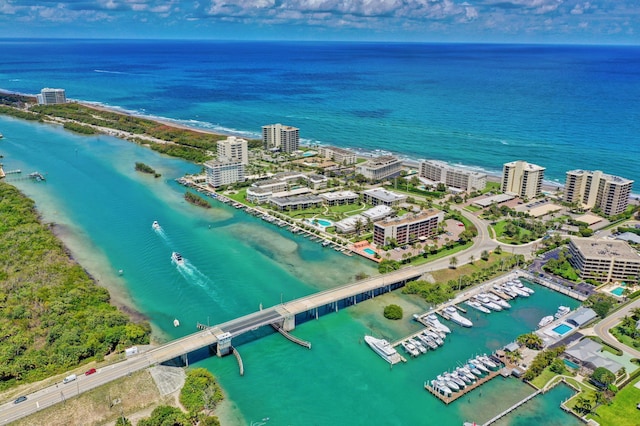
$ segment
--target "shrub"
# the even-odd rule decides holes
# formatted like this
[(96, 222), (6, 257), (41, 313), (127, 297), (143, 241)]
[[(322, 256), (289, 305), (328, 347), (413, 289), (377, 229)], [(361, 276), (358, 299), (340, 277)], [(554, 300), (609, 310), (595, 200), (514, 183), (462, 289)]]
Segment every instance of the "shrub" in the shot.
[(403, 311), (401, 307), (397, 305), (393, 304), (389, 305), (384, 308), (384, 314), (385, 318), (392, 320), (398, 320), (402, 319), (403, 315)]

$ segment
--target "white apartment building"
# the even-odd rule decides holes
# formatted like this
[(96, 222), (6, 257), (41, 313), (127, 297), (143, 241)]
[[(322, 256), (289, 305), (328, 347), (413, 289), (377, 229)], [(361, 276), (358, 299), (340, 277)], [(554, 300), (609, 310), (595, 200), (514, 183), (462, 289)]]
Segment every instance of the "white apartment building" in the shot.
[(38, 104), (45, 105), (62, 104), (66, 103), (66, 95), (64, 89), (43, 88), (40, 93), (37, 97)]
[(407, 199), (406, 195), (395, 193), (382, 188), (373, 188), (363, 192), (363, 199), (366, 204), (370, 204), (373, 206), (383, 205), (390, 206), (394, 206)]
[(356, 166), (356, 173), (361, 174), (366, 178), (370, 180), (377, 181), (400, 174), (402, 163), (396, 156), (385, 155), (367, 161)]
[(485, 188), (487, 180), (486, 174), (452, 166), (440, 161), (431, 160), (420, 162), (420, 176), (434, 182), (443, 183), (449, 187), (457, 188), (469, 192), (476, 190), (480, 190)]
[(283, 152), (291, 153), (299, 149), (299, 129), (294, 127), (284, 125), (277, 123), (279, 124), (266, 125), (262, 127), (262, 135), (263, 145), (265, 149), (277, 149)]
[(540, 166), (522, 161), (516, 161), (504, 164), (503, 168), (502, 183), (502, 192), (509, 194), (517, 195), (523, 198), (533, 198), (540, 194), (541, 192), (545, 168)]
[(438, 225), (444, 218), (444, 212), (433, 209), (429, 209), (416, 214), (409, 213), (401, 217), (393, 218), (388, 218), (379, 222), (374, 223), (374, 243), (379, 247), (387, 245), (391, 239), (394, 239), (398, 245), (408, 244), (418, 240), (422, 237), (434, 237), (437, 233)]
[(623, 281), (640, 275), (640, 254), (625, 242), (616, 240), (612, 240), (572, 237), (570, 241), (569, 248), (570, 256), (569, 261), (579, 272), (580, 277), (584, 279), (591, 278), (601, 282), (611, 282), (617, 280)]
[(348, 150), (335, 147), (329, 146), (327, 147), (319, 147), (318, 149), (319, 155), (327, 159), (329, 159), (340, 165), (349, 165), (357, 163), (357, 157), (355, 152)]
[(248, 149), (248, 142), (244, 139), (233, 136), (229, 136), (226, 140), (221, 140), (217, 142), (217, 153), (219, 161), (239, 161), (245, 166), (249, 164)]
[(215, 188), (225, 185), (227, 185), (238, 182), (241, 182), (245, 180), (245, 165), (238, 161), (222, 162), (216, 161), (208, 161), (204, 163), (206, 171), (206, 178), (207, 184)]
[(605, 215), (612, 216), (616, 215), (625, 211), (628, 205), (633, 183), (634, 181), (617, 176), (606, 174), (600, 171), (573, 170), (567, 172), (564, 197), (564, 201), (570, 203), (578, 203), (587, 208), (591, 208), (596, 207), (600, 208)]

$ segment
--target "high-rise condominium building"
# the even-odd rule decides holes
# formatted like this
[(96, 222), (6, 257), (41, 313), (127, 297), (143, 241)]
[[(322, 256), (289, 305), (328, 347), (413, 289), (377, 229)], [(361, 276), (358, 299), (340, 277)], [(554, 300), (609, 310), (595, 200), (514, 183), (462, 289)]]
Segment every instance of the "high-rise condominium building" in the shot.
[(248, 144), (246, 140), (241, 138), (237, 138), (233, 136), (229, 136), (226, 140), (221, 140), (217, 142), (217, 153), (219, 161), (238, 161), (245, 165), (249, 165), (248, 152)]
[(239, 161), (229, 161), (225, 162), (213, 161), (208, 161), (204, 163), (206, 171), (206, 180), (207, 184), (215, 188), (225, 185), (227, 185), (238, 182), (243, 182), (245, 179), (245, 166)]
[(486, 174), (457, 167), (451, 166), (441, 161), (429, 160), (420, 163), (420, 176), (435, 182), (440, 182), (445, 184), (449, 187), (457, 188), (469, 192), (475, 190), (485, 189), (487, 176)]
[(540, 194), (541, 192), (545, 168), (540, 166), (522, 161), (516, 161), (504, 164), (503, 168), (502, 183), (502, 192), (507, 193), (514, 194), (524, 198), (532, 198)]
[(263, 144), (265, 149), (279, 149), (280, 151), (289, 153), (299, 149), (299, 129), (297, 128), (280, 124), (274, 124), (270, 125), (262, 126), (262, 136)]
[(63, 89), (43, 88), (41, 92), (37, 97), (38, 103), (43, 105), (62, 104), (66, 103), (66, 97), (65, 90)]
[(612, 216), (624, 212), (628, 205), (633, 183), (633, 181), (628, 179), (603, 173), (599, 171), (573, 170), (567, 172), (564, 197), (564, 201), (570, 203), (579, 203), (586, 208), (591, 208), (595, 207), (600, 208), (605, 215)]

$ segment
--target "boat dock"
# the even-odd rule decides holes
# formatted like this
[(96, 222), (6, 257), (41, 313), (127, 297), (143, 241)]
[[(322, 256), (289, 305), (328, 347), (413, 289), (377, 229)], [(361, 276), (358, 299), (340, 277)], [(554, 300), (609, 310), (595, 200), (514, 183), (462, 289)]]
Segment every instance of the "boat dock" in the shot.
[(486, 375), (478, 379), (475, 383), (471, 384), (460, 390), (452, 393), (451, 396), (447, 396), (438, 391), (432, 387), (429, 383), (425, 382), (424, 384), (424, 388), (443, 402), (447, 405), (468, 393), (474, 390), (479, 387), (483, 384), (487, 382), (501, 374), (501, 369), (496, 371), (491, 371)]
[(588, 296), (572, 289), (563, 286), (552, 282), (552, 281), (537, 276), (527, 271), (518, 269), (513, 272), (517, 278), (521, 277), (525, 279), (546, 287), (551, 289), (555, 291), (573, 298), (581, 302), (587, 299)]
[(541, 393), (542, 393), (542, 389), (540, 389), (535, 392), (502, 412), (492, 418), (483, 424), (483, 426), (488, 426), (494, 423), (501, 418), (505, 416), (515, 410), (519, 407), (535, 397)]
[(275, 323), (271, 324), (271, 326), (286, 338), (291, 341), (301, 346), (311, 349), (311, 342), (306, 341), (295, 336), (289, 333), (282, 328), (279, 324)]

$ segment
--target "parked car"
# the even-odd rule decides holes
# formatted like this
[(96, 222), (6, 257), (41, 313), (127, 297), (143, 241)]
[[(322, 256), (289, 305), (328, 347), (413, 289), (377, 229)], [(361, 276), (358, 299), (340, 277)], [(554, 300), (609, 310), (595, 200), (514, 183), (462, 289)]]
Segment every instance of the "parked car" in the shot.
[(23, 402), (27, 400), (27, 397), (25, 396), (22, 396), (18, 397), (15, 401), (14, 399), (14, 404), (17, 404)]
[(93, 368), (89, 369), (89, 370), (85, 372), (85, 376), (86, 376), (96, 373), (96, 369), (94, 368)]

